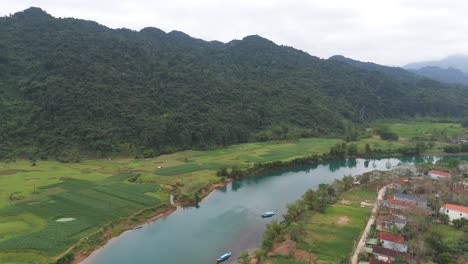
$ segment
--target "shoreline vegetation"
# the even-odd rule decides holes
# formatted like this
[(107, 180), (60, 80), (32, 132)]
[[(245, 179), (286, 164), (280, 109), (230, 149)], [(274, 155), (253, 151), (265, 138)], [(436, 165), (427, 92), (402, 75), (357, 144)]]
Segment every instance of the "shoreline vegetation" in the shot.
[[(173, 193), (177, 205), (187, 206), (196, 204), (215, 189), (225, 186), (230, 181), (280, 170), (317, 164), (323, 162), (348, 158), (373, 158), (410, 155), (415, 156), (437, 155), (446, 156), (455, 155), (459, 156), (468, 155), (468, 153), (447, 153), (445, 148), (454, 144), (446, 142), (450, 138), (467, 132), (458, 124), (443, 124), (443, 129), (434, 129), (429, 133), (422, 128), (430, 128), (433, 123), (386, 123), (386, 129), (400, 137), (395, 140), (395, 135), (389, 135), (394, 140), (384, 140), (372, 133), (366, 138), (348, 142), (337, 139), (303, 139), (296, 142), (256, 143), (248, 143), (222, 149), (205, 152), (188, 151), (166, 155), (154, 159), (134, 160), (130, 159), (120, 160), (107, 160), (111, 165), (104, 165), (105, 161), (89, 161), (92, 165), (85, 161), (81, 163), (53, 163), (43, 171), (39, 170), (44, 163), (48, 165), (49, 161), (22, 161), (0, 164), (0, 175), (11, 176), (23, 173), (22, 180), (29, 182), (32, 171), (39, 179), (39, 174), (48, 173), (59, 166), (66, 166), (68, 170), (79, 169), (79, 175), (88, 180), (97, 173), (100, 182), (115, 177), (116, 172), (127, 175), (123, 177), (116, 177), (115, 181), (124, 181), (124, 187), (158, 185), (158, 190), (142, 190), (143, 194), (158, 198), (162, 203), (155, 207), (144, 207), (139, 211), (103, 225), (96, 232), (86, 234), (76, 243), (60, 254), (57, 263), (78, 263), (91, 253), (106, 244), (106, 242), (131, 228), (153, 220), (148, 219), (163, 217), (175, 210), (168, 202), (169, 193)], [(7, 202), (0, 201), (0, 225), (3, 216), (2, 207), (28, 202), (32, 204), (37, 199), (55, 195), (51, 190), (49, 182), (74, 182), (76, 176), (49, 177), (43, 182), (34, 185), (31, 198), (17, 193)], [(11, 252), (2, 247), (2, 241), (0, 237), (0, 261), (3, 255)], [(23, 165), (21, 169), (14, 166), (16, 162)], [(238, 162), (241, 155), (245, 162)], [(435, 138), (434, 134), (441, 135), (441, 138)], [(26, 170), (26, 163), (31, 167)], [(234, 152), (236, 156), (228, 156)], [(269, 157), (270, 161), (262, 161)], [(50, 255), (43, 259), (51, 259)]]

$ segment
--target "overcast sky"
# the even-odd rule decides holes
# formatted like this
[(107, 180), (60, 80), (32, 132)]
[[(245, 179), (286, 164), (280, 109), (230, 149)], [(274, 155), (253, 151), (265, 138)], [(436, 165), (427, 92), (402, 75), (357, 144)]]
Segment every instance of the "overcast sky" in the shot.
[(240, 39), (247, 35), (258, 34), (280, 44), (294, 47), (323, 58), (338, 54), (365, 61), (370, 61), (390, 65), (403, 65), (409, 62), (442, 58), (450, 54), (461, 53), (468, 54), (468, 0), (285, 0), (281, 1), (273, 0), (138, 0), (0, 0), (0, 15), (4, 16), (34, 6), (40, 7), (55, 17), (72, 17), (93, 20), (112, 28), (124, 27), (137, 30), (150, 26), (156, 27), (165, 31), (178, 30), (197, 38), (227, 42), (233, 39)]

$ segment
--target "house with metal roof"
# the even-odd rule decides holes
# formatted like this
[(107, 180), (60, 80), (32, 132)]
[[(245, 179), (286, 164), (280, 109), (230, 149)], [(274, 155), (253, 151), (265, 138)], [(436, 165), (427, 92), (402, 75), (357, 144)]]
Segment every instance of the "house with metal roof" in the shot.
[(382, 243), (382, 247), (400, 252), (406, 253), (407, 251), (407, 245), (406, 245), (404, 237), (387, 233), (380, 232), (377, 236), (381, 243)]

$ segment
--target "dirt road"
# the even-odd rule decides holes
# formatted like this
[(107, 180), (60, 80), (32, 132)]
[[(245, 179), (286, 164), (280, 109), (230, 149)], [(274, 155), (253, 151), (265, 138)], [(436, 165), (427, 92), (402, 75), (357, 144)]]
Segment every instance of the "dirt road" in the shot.
[(350, 263), (353, 264), (358, 264), (358, 256), (359, 254), (362, 250), (365, 245), (366, 240), (368, 236), (368, 234), (372, 225), (375, 221), (380, 204), (381, 200), (382, 201), (385, 194), (386, 190), (389, 185), (385, 186), (379, 190), (377, 199), (372, 210), (371, 215), (364, 231), (351, 258)]

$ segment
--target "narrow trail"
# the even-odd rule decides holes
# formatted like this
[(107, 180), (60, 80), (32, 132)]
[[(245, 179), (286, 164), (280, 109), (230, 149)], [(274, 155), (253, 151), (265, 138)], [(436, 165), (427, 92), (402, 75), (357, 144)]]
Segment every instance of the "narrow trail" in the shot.
[(362, 250), (365, 245), (366, 240), (368, 236), (370, 229), (372, 225), (375, 221), (379, 207), (380, 207), (380, 202), (382, 201), (385, 194), (386, 190), (389, 185), (386, 185), (379, 190), (377, 199), (372, 210), (371, 215), (368, 221), (365, 229), (359, 241), (351, 258), (350, 264), (358, 264), (358, 258), (359, 254)]

